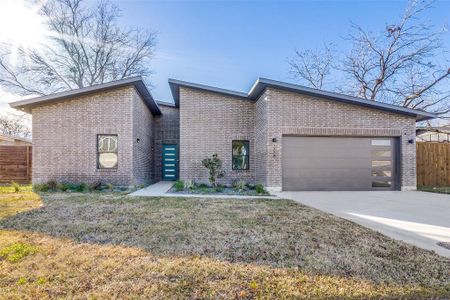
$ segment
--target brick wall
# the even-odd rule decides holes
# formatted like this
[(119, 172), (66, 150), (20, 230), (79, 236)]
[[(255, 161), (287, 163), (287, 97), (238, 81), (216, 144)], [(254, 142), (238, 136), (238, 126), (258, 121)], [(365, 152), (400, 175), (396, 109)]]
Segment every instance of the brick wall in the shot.
[(162, 180), (162, 148), (163, 144), (172, 144), (179, 145), (180, 123), (180, 116), (179, 109), (170, 105), (161, 104), (159, 105), (162, 115), (154, 118), (155, 122), (154, 123), (154, 166), (153, 170), (154, 170), (153, 176), (155, 181), (159, 181)]
[[(254, 182), (255, 178), (255, 147), (254, 138), (255, 116), (255, 106), (253, 102), (215, 93), (181, 87), (180, 92), (180, 179), (189, 179), (201, 182), (208, 182), (208, 170), (202, 166), (201, 161), (205, 158), (217, 153), (222, 161), (226, 176), (221, 182), (230, 183), (234, 180), (239, 179)], [(232, 170), (232, 140), (250, 140), (250, 170)]]
[(134, 89), (133, 98), (133, 113), (132, 117), (133, 125), (133, 171), (134, 179), (132, 183), (138, 185), (145, 185), (153, 182), (152, 174), (153, 170), (154, 158), (153, 148), (154, 146), (154, 118), (151, 112), (138, 93)]
[[(265, 102), (268, 119), (266, 142), (268, 151), (265, 162), (267, 177), (266, 186), (275, 189), (280, 189), (282, 185), (281, 155), (282, 135), (323, 136), (379, 136), (400, 137), (401, 185), (403, 189), (416, 189), (416, 151), (415, 144), (408, 144), (409, 139), (415, 140), (415, 118), (403, 115), (336, 102), (285, 91), (268, 88), (257, 102)], [(273, 137), (278, 139), (277, 143), (272, 142)]]
[[(263, 184), (274, 190), (280, 190), (282, 185), (281, 152), (283, 135), (314, 136), (362, 136), (399, 137), (400, 144), (401, 185), (403, 189), (414, 189), (416, 185), (415, 144), (408, 143), (409, 138), (415, 140), (415, 118), (407, 116), (303, 95), (271, 88), (267, 89), (255, 103), (236, 97), (182, 87), (180, 91), (180, 155), (181, 165), (180, 174), (182, 179), (190, 179), (198, 181), (207, 181), (207, 170), (201, 166), (201, 160), (217, 152), (224, 163), (224, 168), (227, 174), (223, 182), (228, 183), (240, 179)], [(250, 139), (250, 171), (231, 171), (231, 143), (233, 139)], [(276, 142), (271, 141), (275, 138)]]
[[(33, 141), (33, 183), (42, 183), (51, 180), (74, 182), (92, 182), (98, 180), (115, 184), (134, 184), (133, 171), (133, 124), (132, 120), (133, 110), (133, 100), (136, 96), (134, 87), (124, 87), (113, 90), (79, 97), (61, 102), (55, 104), (43, 105), (32, 109)], [(118, 134), (118, 169), (104, 170), (97, 169), (97, 134)]]

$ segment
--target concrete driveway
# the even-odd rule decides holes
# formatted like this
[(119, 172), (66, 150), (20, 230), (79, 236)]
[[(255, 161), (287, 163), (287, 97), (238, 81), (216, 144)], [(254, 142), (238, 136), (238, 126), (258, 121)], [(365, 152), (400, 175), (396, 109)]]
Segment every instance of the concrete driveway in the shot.
[(436, 251), (440, 255), (450, 257), (450, 251), (436, 244), (440, 242), (450, 243), (450, 195), (422, 192), (381, 191), (377, 192), (283, 192), (276, 194), (280, 197), (291, 199), (303, 204), (314, 207), (319, 209), (353, 221), (362, 225), (380, 232), (395, 239), (399, 239), (422, 248)]

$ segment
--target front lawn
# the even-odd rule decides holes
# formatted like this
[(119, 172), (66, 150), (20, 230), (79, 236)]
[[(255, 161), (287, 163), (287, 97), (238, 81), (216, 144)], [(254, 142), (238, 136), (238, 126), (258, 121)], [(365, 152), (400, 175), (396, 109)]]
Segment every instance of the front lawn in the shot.
[(43, 194), (42, 200), (25, 193), (22, 201), (19, 194), (0, 195), (0, 208), (9, 207), (0, 222), (0, 294), (6, 298), (136, 298), (143, 297), (161, 299), (208, 298), (274, 298), (340, 298), (393, 298), (418, 299), (450, 296), (450, 260), (427, 251), (396, 241), (351, 222), (287, 200), (252, 200), (181, 198), (131, 198), (116, 194), (67, 194), (59, 193)]

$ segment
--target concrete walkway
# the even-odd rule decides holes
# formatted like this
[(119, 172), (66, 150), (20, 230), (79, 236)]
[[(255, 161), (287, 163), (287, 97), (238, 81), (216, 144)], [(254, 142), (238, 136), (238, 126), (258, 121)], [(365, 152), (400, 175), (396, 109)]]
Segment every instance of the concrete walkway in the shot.
[(169, 189), (171, 188), (174, 183), (173, 181), (161, 181), (144, 188), (136, 191), (128, 195), (131, 196), (164, 196)]
[(168, 193), (168, 192), (174, 183), (173, 181), (161, 181), (139, 190), (135, 192), (129, 194), (129, 196), (154, 197), (177, 197), (200, 198), (219, 198), (224, 199), (222, 198), (239, 199), (251, 199), (278, 198), (275, 196), (248, 196), (228, 195), (194, 194), (184, 194)]
[(366, 227), (373, 229), (393, 238), (427, 249), (436, 251), (440, 255), (450, 257), (450, 251), (436, 244), (440, 242), (450, 242), (450, 195), (422, 192), (378, 191), (368, 192), (281, 192), (276, 194), (280, 197), (290, 199), (306, 205), (314, 207), (360, 224)]

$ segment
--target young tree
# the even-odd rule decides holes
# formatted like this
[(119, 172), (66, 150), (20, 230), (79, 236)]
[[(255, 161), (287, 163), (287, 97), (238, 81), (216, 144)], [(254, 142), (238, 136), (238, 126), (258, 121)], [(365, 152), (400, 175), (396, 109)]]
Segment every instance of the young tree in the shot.
[[(156, 41), (156, 33), (135, 28), (125, 29), (117, 23), (121, 12), (107, 0), (99, 2), (95, 7), (90, 8), (84, 0), (50, 0), (45, 3), (40, 12), (47, 22), (49, 39), (47, 44), (34, 49), (20, 47), (15, 54), (7, 51), (8, 47), (3, 46), (3, 52), (0, 58), (0, 86), (11, 92), (24, 95), (33, 94), (46, 94), (93, 85), (137, 75), (147, 76), (151, 73), (150, 66), (150, 61), (153, 55)], [(18, 55), (14, 65), (10, 63), (11, 55)]]
[(208, 169), (209, 173), (209, 181), (212, 187), (217, 187), (217, 180), (218, 178), (222, 178), (225, 174), (225, 172), (221, 169), (222, 167), (222, 161), (219, 159), (218, 154), (213, 154), (211, 158), (207, 158), (202, 160), (202, 165)]
[(301, 82), (305, 82), (309, 86), (318, 89), (323, 89), (325, 79), (329, 76), (333, 67), (334, 55), (334, 51), (331, 45), (325, 44), (322, 49), (309, 49), (300, 51), (296, 50), (294, 57), (290, 58), (288, 61), (290, 68), (290, 73)]
[(29, 120), (29, 115), (23, 114), (5, 113), (7, 114), (0, 114), (0, 133), (6, 135), (25, 138), (31, 138), (31, 131), (29, 125), (28, 126)]

